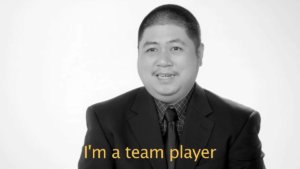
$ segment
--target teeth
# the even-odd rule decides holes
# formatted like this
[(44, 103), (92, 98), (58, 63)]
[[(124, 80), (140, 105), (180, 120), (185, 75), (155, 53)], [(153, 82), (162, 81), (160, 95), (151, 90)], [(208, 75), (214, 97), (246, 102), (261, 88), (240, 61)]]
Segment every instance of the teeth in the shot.
[(174, 77), (176, 75), (172, 74), (159, 74), (156, 76), (163, 78), (167, 78)]

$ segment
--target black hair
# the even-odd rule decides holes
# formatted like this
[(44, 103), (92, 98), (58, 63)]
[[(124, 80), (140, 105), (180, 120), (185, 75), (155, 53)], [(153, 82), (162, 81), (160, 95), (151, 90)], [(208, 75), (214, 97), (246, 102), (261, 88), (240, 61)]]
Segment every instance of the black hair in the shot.
[(191, 12), (184, 8), (180, 6), (172, 4), (167, 4), (158, 7), (154, 9), (145, 17), (140, 25), (138, 32), (138, 44), (142, 38), (144, 32), (147, 27), (155, 25), (172, 23), (176, 25), (183, 26), (187, 34), (191, 39), (194, 43), (196, 49), (200, 46), (201, 42), (201, 36), (200, 27), (198, 22)]

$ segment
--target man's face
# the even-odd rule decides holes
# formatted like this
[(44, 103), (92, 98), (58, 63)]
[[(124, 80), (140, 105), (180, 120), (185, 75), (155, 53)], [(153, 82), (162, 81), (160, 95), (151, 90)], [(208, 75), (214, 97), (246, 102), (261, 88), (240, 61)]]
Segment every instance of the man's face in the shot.
[(196, 51), (193, 41), (188, 36), (184, 28), (173, 24), (165, 24), (163, 25), (154, 25), (146, 28), (139, 43), (138, 54), (138, 73), (145, 87), (150, 94), (157, 99), (167, 103), (175, 103), (185, 97), (193, 86), (200, 66), (202, 61), (202, 55), (203, 49), (202, 45)]

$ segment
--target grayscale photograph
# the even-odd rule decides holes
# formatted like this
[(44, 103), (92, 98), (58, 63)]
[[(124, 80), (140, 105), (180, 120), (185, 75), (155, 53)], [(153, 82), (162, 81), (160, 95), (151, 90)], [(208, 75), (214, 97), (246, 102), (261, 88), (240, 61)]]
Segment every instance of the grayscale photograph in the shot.
[(300, 2), (293, 0), (240, 1), (204, 0), (159, 0), (148, 1), (126, 0), (99, 1), (93, 0), (58, 1), (40, 0), (0, 0), (0, 136), (0, 168), (8, 169), (150, 169), (300, 169), (300, 140), (297, 105), (300, 105), (300, 11)]

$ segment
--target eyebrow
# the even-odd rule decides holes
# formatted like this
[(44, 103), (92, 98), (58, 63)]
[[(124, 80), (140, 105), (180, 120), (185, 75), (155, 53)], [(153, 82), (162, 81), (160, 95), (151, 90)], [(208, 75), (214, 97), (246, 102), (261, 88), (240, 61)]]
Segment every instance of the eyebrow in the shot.
[(157, 45), (158, 43), (157, 42), (147, 41), (143, 44), (143, 48), (148, 45)]
[[(180, 39), (175, 39), (171, 40), (167, 42), (168, 44), (173, 43), (180, 43), (185, 46), (187, 44), (185, 42)], [(143, 44), (143, 48), (148, 45), (157, 45), (158, 43), (159, 42), (151, 41), (147, 41)]]
[(180, 39), (174, 39), (167, 42), (170, 43), (180, 43), (185, 46), (187, 44), (185, 42)]

